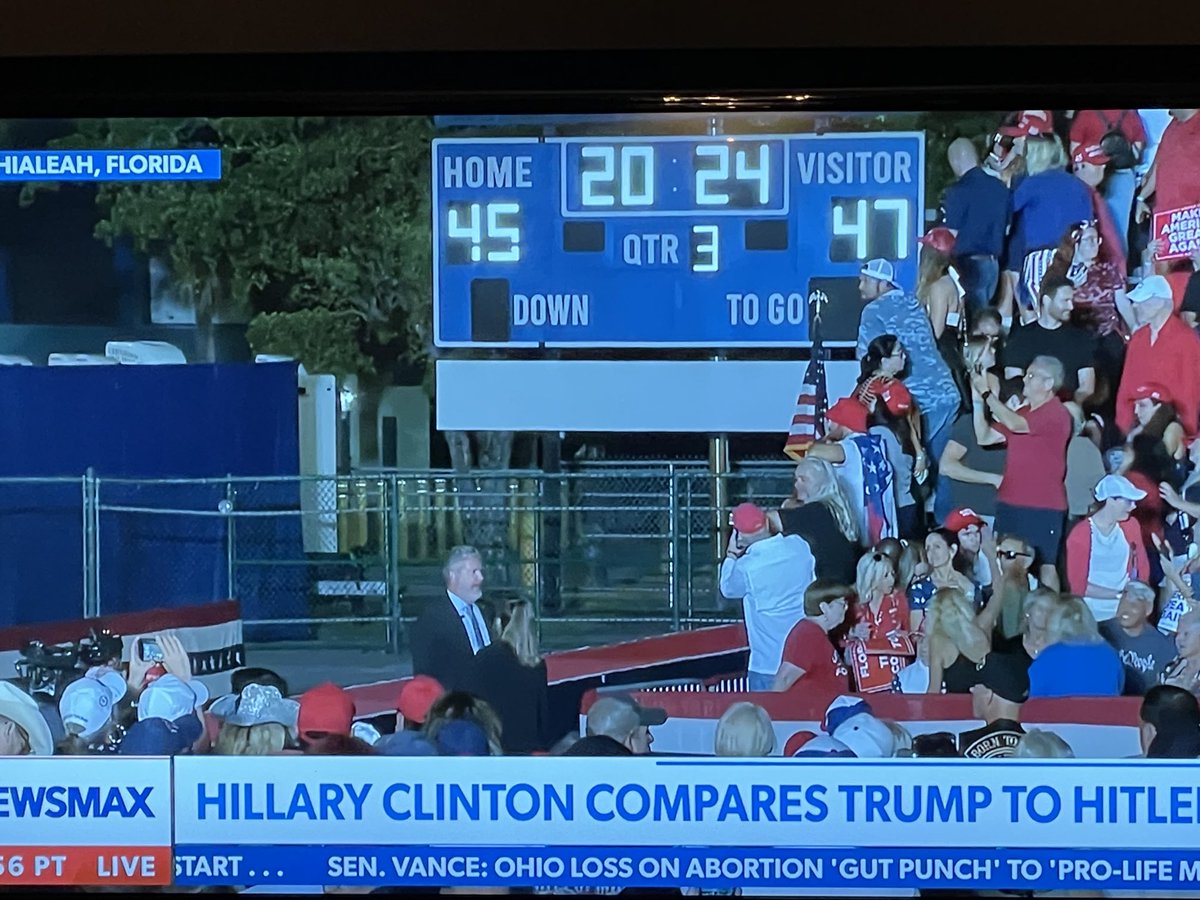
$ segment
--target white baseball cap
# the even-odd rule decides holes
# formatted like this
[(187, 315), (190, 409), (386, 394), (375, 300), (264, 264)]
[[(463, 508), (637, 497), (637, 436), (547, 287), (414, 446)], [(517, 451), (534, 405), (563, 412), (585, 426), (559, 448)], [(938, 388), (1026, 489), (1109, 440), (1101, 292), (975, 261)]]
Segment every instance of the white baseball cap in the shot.
[(1145, 491), (1139, 489), (1128, 479), (1123, 476), (1110, 474), (1102, 477), (1094, 489), (1094, 495), (1097, 500), (1103, 501), (1109, 499), (1123, 499), (1134, 502), (1144, 499), (1147, 495)]
[(171, 722), (191, 714), (209, 700), (209, 693), (204, 683), (196, 679), (185, 682), (174, 675), (167, 674), (157, 679), (144, 689), (138, 701), (138, 719), (161, 718)]
[(883, 281), (890, 283), (894, 286), (898, 286), (895, 279), (895, 273), (893, 264), (889, 261), (881, 258), (871, 259), (860, 271), (860, 274)]
[(70, 683), (65, 689), (60, 699), (59, 708), (64, 727), (69, 732), (73, 730), (86, 740), (96, 736), (110, 722), (115, 705), (125, 696), (127, 685), (121, 674), (106, 667), (98, 667), (89, 671), (85, 676)]
[(1127, 294), (1128, 298), (1132, 303), (1139, 303), (1155, 298), (1173, 299), (1173, 293), (1169, 283), (1162, 275), (1150, 275), (1145, 278)]

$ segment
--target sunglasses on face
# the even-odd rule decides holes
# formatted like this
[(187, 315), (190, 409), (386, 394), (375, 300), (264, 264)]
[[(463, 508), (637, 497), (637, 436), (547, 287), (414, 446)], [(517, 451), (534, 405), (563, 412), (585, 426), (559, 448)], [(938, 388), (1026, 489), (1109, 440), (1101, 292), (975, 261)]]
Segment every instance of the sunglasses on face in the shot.
[(1004, 559), (1013, 560), (1020, 557), (1029, 557), (1032, 555), (1023, 551), (1011, 550), (1000, 550), (997, 555)]

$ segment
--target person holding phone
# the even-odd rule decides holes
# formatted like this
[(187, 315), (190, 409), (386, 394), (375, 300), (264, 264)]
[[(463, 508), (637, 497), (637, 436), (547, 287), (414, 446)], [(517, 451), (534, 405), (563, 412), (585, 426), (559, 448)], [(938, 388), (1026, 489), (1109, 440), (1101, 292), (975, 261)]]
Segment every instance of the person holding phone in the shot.
[(726, 599), (742, 599), (750, 654), (748, 664), (748, 686), (751, 691), (770, 691), (780, 666), (784, 640), (794, 625), (805, 616), (805, 590), (814, 580), (815, 562), (809, 544), (798, 535), (772, 535), (766, 513), (754, 503), (742, 503), (733, 510), (732, 519), (733, 529), (725, 557), (720, 566), (720, 592)]

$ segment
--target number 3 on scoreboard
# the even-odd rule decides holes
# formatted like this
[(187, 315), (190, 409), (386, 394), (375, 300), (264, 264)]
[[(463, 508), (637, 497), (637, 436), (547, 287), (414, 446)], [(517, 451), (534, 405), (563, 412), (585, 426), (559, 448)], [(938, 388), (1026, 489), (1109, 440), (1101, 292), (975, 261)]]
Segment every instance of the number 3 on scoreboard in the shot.
[(692, 230), (690, 260), (692, 272), (714, 272), (719, 270), (719, 228), (715, 225), (693, 225)]

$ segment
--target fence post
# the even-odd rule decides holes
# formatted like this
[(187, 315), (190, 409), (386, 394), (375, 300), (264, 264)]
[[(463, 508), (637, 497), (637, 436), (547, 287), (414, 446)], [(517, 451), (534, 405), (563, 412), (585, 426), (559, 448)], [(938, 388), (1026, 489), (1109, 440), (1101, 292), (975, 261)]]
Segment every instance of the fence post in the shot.
[(669, 485), (668, 530), (668, 597), (673, 631), (680, 632), (680, 615), (678, 581), (678, 567), (679, 503), (677, 476), (674, 462), (668, 465)]
[(389, 648), (393, 654), (399, 654), (401, 609), (399, 580), (400, 576), (399, 536), (400, 532), (400, 478), (393, 472), (386, 481), (387, 489), (381, 492), (381, 496), (385, 497), (386, 509), (383, 519), (385, 524), (385, 539), (387, 599), (387, 636)]
[(83, 557), (82, 564), (83, 584), (82, 613), (84, 618), (91, 618), (97, 616), (96, 585), (94, 573), (98, 551), (96, 544), (97, 538), (97, 531), (94, 518), (94, 499), (93, 495), (94, 479), (94, 470), (89, 467), (81, 480), (82, 502), (82, 529)]
[(236, 543), (236, 524), (234, 514), (236, 492), (233, 483), (231, 473), (227, 473), (226, 482), (225, 500), (223, 505), (226, 518), (226, 538), (227, 590), (229, 599), (238, 599), (235, 591)]

